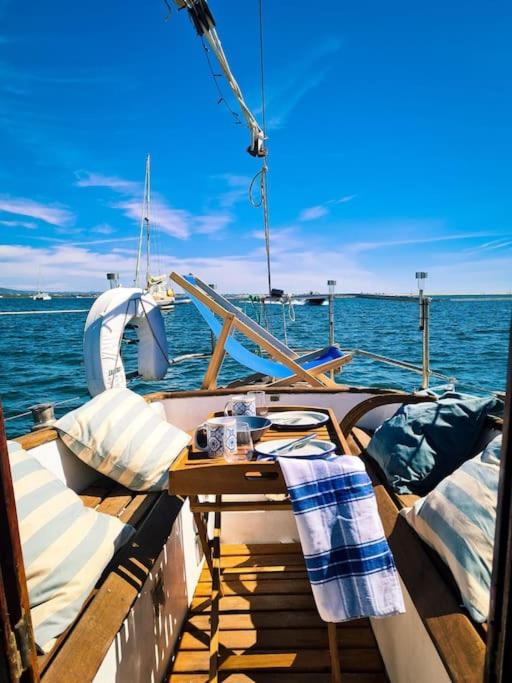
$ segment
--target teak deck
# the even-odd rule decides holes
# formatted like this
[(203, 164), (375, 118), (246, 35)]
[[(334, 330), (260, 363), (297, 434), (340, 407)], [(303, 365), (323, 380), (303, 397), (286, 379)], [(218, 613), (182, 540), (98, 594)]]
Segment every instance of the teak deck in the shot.
[[(219, 679), (231, 683), (327, 683), (331, 678), (327, 627), (317, 614), (300, 547), (296, 544), (257, 545), (222, 545), (221, 550), (222, 565), (221, 582), (219, 648)], [(177, 649), (168, 683), (204, 683), (208, 681), (209, 665), (211, 593), (212, 588), (210, 574), (206, 566), (201, 575)], [(338, 625), (337, 634), (342, 680), (348, 683), (384, 683), (386, 679), (383, 664), (368, 619)]]

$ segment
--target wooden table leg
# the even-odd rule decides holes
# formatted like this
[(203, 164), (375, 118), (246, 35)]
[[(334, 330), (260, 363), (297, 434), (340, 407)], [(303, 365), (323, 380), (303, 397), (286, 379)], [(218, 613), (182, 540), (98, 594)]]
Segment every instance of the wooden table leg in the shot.
[[(221, 512), (217, 510), (214, 514), (214, 533), (212, 549), (213, 568), (212, 573), (212, 586), (211, 603), (210, 626), (210, 647), (209, 652), (210, 656), (209, 679), (209, 683), (218, 683), (219, 632), (219, 609), (221, 582), (220, 570), (221, 558), (221, 546), (220, 542), (221, 528)], [(222, 500), (222, 496), (216, 496), (216, 503), (221, 504)]]
[(334, 683), (341, 683), (341, 674), (340, 663), (337, 639), (336, 623), (328, 622), (327, 626), (328, 630), (328, 636), (331, 665), (331, 678)]
[[(208, 530), (203, 517), (204, 513), (193, 511), (193, 516), (196, 526), (203, 551), (211, 576), (213, 576), (213, 566), (211, 554), (211, 550), (208, 538)], [(196, 495), (190, 498), (192, 506), (199, 501)], [(206, 519), (208, 519), (208, 514), (206, 514)]]

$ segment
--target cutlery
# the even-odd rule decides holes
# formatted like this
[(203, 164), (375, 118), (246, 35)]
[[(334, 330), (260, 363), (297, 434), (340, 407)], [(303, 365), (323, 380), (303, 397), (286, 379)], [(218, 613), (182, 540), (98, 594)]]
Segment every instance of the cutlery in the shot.
[(302, 447), (319, 436), (315, 433), (304, 437), (301, 437), (290, 442), (289, 443), (279, 447), (273, 451), (274, 455), (283, 453)]

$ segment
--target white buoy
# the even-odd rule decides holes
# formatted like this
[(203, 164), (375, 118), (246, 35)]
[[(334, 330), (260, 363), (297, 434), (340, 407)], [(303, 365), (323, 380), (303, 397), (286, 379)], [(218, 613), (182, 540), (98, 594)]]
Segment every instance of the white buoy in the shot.
[(169, 366), (165, 326), (163, 317), (153, 297), (137, 288), (113, 288), (105, 292), (96, 299), (87, 316), (84, 333), (84, 360), (87, 384), (89, 392), (93, 397), (107, 389), (126, 386), (126, 377), (121, 356), (121, 343), (125, 326), (131, 322), (136, 329), (138, 338), (138, 374), (145, 380), (162, 380)]

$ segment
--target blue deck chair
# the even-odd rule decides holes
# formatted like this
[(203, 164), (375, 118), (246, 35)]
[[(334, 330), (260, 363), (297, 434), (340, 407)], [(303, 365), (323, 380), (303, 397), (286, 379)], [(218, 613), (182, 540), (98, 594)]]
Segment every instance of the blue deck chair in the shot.
[[(202, 317), (210, 328), (218, 341), (202, 386), (209, 389), (215, 387), (216, 377), (225, 352), (242, 365), (260, 375), (268, 376), (276, 380), (273, 385), (283, 385), (302, 380), (314, 386), (329, 386), (334, 383), (322, 373), (340, 367), (352, 359), (351, 354), (343, 354), (337, 346), (331, 346), (300, 356), (211, 288), (193, 275), (182, 277), (173, 272), (171, 278), (189, 294), (193, 303)], [(253, 352), (229, 335), (233, 328), (240, 332), (267, 352), (272, 358), (265, 358)]]

